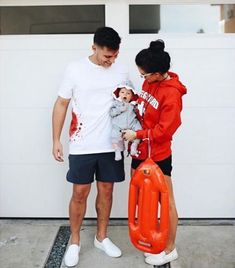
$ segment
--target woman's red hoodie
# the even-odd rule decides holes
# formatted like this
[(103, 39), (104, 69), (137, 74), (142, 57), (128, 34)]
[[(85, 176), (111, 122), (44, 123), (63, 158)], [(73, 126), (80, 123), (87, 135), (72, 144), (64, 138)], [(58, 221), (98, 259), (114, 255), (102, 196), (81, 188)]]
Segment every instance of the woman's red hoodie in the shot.
[(140, 153), (137, 159), (146, 159), (148, 156), (148, 129), (150, 134), (151, 158), (155, 161), (159, 161), (171, 156), (171, 141), (174, 133), (181, 124), (181, 119), (180, 115), (182, 108), (182, 97), (187, 91), (185, 86), (180, 82), (177, 74), (168, 71), (168, 73), (171, 79), (158, 82), (150, 83), (146, 80), (144, 82), (143, 87), (137, 102), (138, 106), (137, 111), (137, 116), (141, 123), (143, 129), (137, 131), (137, 138), (142, 140), (138, 148)]

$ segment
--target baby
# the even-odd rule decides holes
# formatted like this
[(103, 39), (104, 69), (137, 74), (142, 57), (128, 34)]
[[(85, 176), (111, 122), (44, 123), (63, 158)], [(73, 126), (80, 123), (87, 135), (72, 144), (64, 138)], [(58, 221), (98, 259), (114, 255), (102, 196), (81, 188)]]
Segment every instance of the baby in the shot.
[[(134, 92), (134, 88), (130, 80), (128, 80), (118, 85), (117, 89), (114, 92), (114, 99), (112, 107), (111, 106), (110, 114), (112, 118), (112, 143), (115, 150), (115, 160), (117, 161), (122, 159), (121, 151), (124, 151), (124, 141), (122, 137), (122, 131), (126, 129), (130, 129), (135, 131), (141, 129), (141, 126), (137, 118), (134, 110), (135, 106), (138, 95)], [(138, 152), (137, 148), (140, 140), (136, 139), (132, 143), (130, 147), (130, 154), (133, 155), (138, 156)]]

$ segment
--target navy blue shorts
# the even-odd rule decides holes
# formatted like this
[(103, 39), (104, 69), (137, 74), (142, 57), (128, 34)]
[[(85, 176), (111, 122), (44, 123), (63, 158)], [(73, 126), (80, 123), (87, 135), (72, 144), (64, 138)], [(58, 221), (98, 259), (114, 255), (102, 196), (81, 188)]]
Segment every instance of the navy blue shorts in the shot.
[(124, 165), (124, 158), (119, 161), (115, 161), (115, 152), (109, 152), (107, 153), (84, 154), (82, 155), (69, 155), (69, 170), (66, 177), (69, 182), (77, 184), (89, 184), (93, 182), (95, 177), (96, 181), (106, 182), (120, 182), (125, 180)]
[[(172, 166), (172, 156), (169, 156), (169, 157), (165, 159), (160, 161), (156, 161), (155, 163), (159, 166), (164, 175), (171, 176)], [(134, 169), (135, 169), (145, 160), (132, 159), (131, 167)]]

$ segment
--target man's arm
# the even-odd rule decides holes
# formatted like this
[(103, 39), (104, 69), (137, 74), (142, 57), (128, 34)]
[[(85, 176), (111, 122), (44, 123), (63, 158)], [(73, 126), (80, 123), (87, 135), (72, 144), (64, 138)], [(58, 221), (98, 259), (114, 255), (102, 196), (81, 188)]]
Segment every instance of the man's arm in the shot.
[(58, 97), (55, 103), (53, 111), (52, 119), (53, 139), (53, 152), (52, 152), (55, 159), (56, 160), (60, 162), (63, 162), (63, 147), (60, 141), (60, 138), (66, 115), (67, 110), (70, 100), (71, 99), (66, 99), (59, 97)]

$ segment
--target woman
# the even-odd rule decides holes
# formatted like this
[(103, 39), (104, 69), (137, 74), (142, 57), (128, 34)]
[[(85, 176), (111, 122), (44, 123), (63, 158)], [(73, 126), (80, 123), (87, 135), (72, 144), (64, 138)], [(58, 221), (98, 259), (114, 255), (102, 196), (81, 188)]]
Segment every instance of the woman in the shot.
[(171, 141), (174, 133), (181, 124), (180, 114), (182, 109), (182, 97), (186, 92), (186, 88), (179, 80), (177, 74), (169, 72), (170, 64), (170, 57), (168, 53), (164, 51), (165, 47), (164, 41), (161, 40), (151, 41), (149, 48), (141, 50), (137, 55), (135, 61), (141, 76), (145, 79), (138, 101), (138, 109), (137, 114), (143, 129), (138, 131), (126, 130), (123, 135), (124, 139), (131, 141), (137, 138), (142, 140), (138, 148), (139, 152), (139, 156), (132, 159), (132, 175), (134, 171), (148, 156), (148, 143), (147, 139), (149, 134), (151, 149), (151, 157), (160, 167), (165, 177), (168, 186), (170, 206), (169, 215), (170, 221), (168, 242), (165, 250), (159, 254), (151, 254), (145, 253), (145, 262), (152, 265), (162, 265), (178, 258), (178, 254), (175, 245), (176, 234), (178, 221), (178, 217), (174, 197), (171, 177), (172, 163)]

